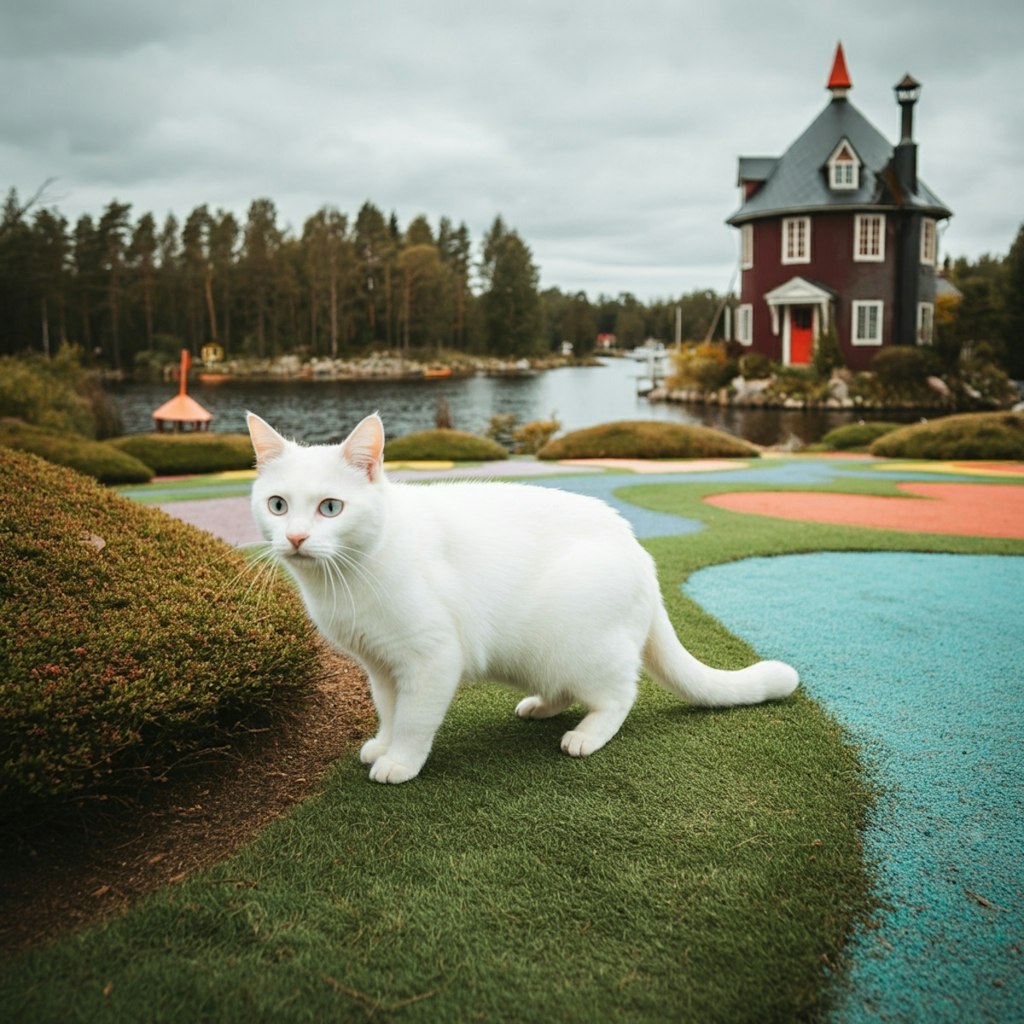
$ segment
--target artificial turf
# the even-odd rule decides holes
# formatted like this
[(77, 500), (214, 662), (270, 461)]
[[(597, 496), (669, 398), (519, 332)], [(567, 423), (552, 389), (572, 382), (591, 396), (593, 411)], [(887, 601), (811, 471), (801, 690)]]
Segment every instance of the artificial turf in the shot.
[[(721, 712), (692, 710), (647, 683), (619, 736), (593, 758), (571, 761), (557, 750), (572, 713), (548, 721), (524, 722), (511, 715), (516, 697), (490, 684), (468, 688), (454, 704), (420, 779), (399, 788), (372, 785), (354, 754), (340, 760), (317, 794), (217, 868), (152, 896), (126, 915), (0, 965), (0, 1018), (13, 1020), (284, 1021), (794, 1021), (827, 1012), (848, 935), (871, 912), (870, 875), (859, 833), (872, 799), (871, 786), (848, 735), (803, 691), (784, 702)], [(1024, 551), (1022, 542), (929, 537), (738, 516), (700, 504), (700, 496), (722, 486), (689, 484), (632, 486), (619, 493), (631, 503), (704, 521), (701, 532), (645, 542), (657, 559), (670, 614), (693, 653), (728, 668), (754, 659), (753, 652), (680, 592), (680, 583), (698, 567), (754, 555), (830, 549)], [(871, 480), (859, 485), (885, 492), (885, 482)]]

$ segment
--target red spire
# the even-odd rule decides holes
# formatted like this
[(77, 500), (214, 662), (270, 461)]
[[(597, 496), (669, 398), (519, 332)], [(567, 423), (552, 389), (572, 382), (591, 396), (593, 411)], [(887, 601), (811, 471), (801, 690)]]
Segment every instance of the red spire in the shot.
[(827, 88), (833, 92), (836, 98), (844, 96), (846, 91), (852, 87), (841, 42), (837, 46), (833, 64), (828, 83)]

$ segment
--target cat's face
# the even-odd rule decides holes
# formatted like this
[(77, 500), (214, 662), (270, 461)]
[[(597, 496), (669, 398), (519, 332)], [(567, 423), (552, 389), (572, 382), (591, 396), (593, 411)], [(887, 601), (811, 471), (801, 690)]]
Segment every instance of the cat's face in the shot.
[(379, 533), (383, 510), (381, 498), (383, 431), (379, 418), (373, 415), (362, 422), (341, 446), (301, 446), (282, 437), (260, 418), (250, 413), (247, 420), (257, 459), (258, 475), (252, 490), (252, 514), (274, 556), (296, 571), (335, 564), (369, 548)]

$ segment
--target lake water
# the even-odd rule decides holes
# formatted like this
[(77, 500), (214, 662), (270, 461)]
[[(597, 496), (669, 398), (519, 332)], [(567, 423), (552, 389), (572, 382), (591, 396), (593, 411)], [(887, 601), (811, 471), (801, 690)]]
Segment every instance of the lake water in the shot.
[[(365, 414), (379, 412), (391, 437), (434, 427), (439, 398), (447, 401), (455, 428), (484, 434), (493, 415), (516, 414), (520, 423), (554, 416), (567, 431), (622, 419), (644, 419), (713, 426), (762, 445), (782, 443), (794, 436), (806, 442), (817, 440), (825, 431), (858, 418), (852, 412), (720, 408), (646, 401), (637, 394), (637, 380), (644, 368), (632, 359), (603, 359), (597, 367), (563, 367), (524, 377), (476, 377), (401, 381), (299, 381), (191, 383), (188, 393), (213, 414), (212, 429), (219, 432), (245, 432), (245, 411), (256, 412), (283, 433), (310, 442), (339, 441)], [(111, 392), (121, 412), (126, 433), (141, 433), (153, 430), (152, 411), (175, 393), (173, 384), (140, 384), (119, 386)]]

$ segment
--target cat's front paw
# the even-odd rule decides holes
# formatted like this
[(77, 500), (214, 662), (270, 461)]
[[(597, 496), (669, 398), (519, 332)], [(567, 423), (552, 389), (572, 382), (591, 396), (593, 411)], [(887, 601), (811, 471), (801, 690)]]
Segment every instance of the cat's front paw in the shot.
[(418, 773), (419, 769), (411, 769), (382, 754), (374, 763), (370, 771), (370, 779), (376, 782), (394, 784), (399, 784), (415, 778)]
[(561, 748), (563, 752), (573, 757), (584, 757), (590, 755), (605, 744), (595, 737), (579, 731), (573, 730), (565, 733), (561, 741)]
[(360, 750), (360, 759), (362, 763), (373, 765), (386, 751), (387, 747), (386, 743), (376, 736), (363, 744)]

